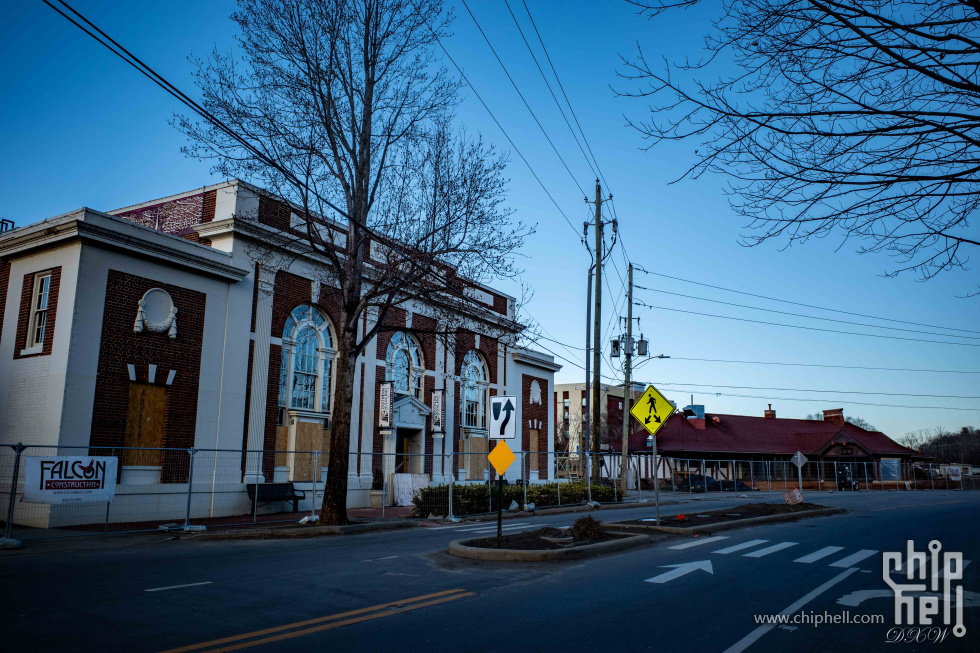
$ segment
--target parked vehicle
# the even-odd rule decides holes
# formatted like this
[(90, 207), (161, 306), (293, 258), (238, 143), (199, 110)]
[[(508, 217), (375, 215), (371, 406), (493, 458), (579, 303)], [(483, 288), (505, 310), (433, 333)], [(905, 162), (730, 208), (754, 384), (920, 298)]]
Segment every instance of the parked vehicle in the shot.
[(720, 486), (718, 481), (709, 476), (699, 475), (692, 475), (680, 481), (677, 486), (677, 491), (684, 492), (701, 492), (720, 491)]
[(837, 465), (837, 491), (850, 490), (859, 490), (859, 483), (853, 479), (850, 466), (846, 465)]
[(753, 491), (753, 489), (739, 480), (731, 481), (733, 480), (720, 480), (718, 481), (721, 491)]

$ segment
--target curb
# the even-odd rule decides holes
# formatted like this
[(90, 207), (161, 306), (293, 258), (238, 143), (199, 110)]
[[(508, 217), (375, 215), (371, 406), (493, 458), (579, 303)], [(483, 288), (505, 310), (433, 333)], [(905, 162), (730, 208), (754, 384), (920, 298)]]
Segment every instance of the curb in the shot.
[(392, 521), (360, 523), (337, 526), (316, 526), (295, 528), (251, 529), (238, 532), (210, 533), (204, 533), (183, 537), (178, 534), (178, 539), (199, 541), (216, 540), (286, 539), (305, 539), (324, 536), (355, 534), (368, 532), (392, 530), (406, 528), (413, 528), (419, 526), (419, 522), (412, 520), (410, 521)]
[(632, 535), (620, 539), (567, 549), (537, 550), (528, 551), (512, 549), (489, 549), (466, 546), (465, 542), (472, 540), (458, 540), (451, 542), (448, 548), (449, 554), (468, 559), (487, 561), (502, 561), (535, 562), (579, 559), (616, 551), (623, 550), (650, 543), (651, 539), (646, 535)]
[(803, 518), (825, 516), (847, 512), (844, 508), (835, 507), (815, 510), (764, 516), (749, 518), (714, 524), (709, 524), (687, 528), (666, 526), (647, 526), (617, 522), (610, 522), (603, 525), (609, 529), (627, 532), (662, 532), (676, 534), (698, 534), (726, 530), (746, 526), (768, 523), (791, 521)]
[[(655, 506), (654, 502), (636, 503), (601, 504), (599, 508), (593, 508), (586, 504), (572, 504), (567, 506), (537, 509), (533, 511), (524, 511), (506, 512), (502, 514), (503, 519), (511, 519), (571, 513), (612, 510), (641, 508)], [(497, 520), (497, 515), (489, 513), (462, 517), (464, 521), (484, 522)], [(685, 502), (673, 501), (661, 501), (660, 506), (681, 505)]]

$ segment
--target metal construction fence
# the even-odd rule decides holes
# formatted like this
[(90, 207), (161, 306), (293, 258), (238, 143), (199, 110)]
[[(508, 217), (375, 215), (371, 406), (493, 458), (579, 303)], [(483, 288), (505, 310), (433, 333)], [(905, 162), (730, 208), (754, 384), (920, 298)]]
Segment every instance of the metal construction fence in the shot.
[[(27, 539), (93, 534), (293, 523), (319, 514), (327, 480), (329, 451), (255, 451), (161, 448), (0, 446), (0, 451), (0, 511), (6, 536)], [(649, 454), (634, 454), (626, 457), (626, 483), (621, 483), (623, 455), (605, 452), (591, 455), (549, 451), (518, 451), (504, 477), (503, 508), (548, 507), (594, 502), (653, 502), (655, 489), (670, 494), (777, 492), (798, 488), (804, 491), (873, 490), (899, 491), (977, 489), (978, 485), (969, 465), (901, 462), (895, 459), (871, 462), (809, 461), (799, 469), (789, 461), (658, 458), (656, 466)], [(496, 474), (486, 451), (444, 453), (350, 453), (348, 463), (348, 509), (364, 508), (361, 517), (415, 516), (456, 517), (497, 511)], [(113, 501), (48, 504), (24, 501), (25, 466), (29, 457), (104, 456), (117, 459), (118, 471)]]

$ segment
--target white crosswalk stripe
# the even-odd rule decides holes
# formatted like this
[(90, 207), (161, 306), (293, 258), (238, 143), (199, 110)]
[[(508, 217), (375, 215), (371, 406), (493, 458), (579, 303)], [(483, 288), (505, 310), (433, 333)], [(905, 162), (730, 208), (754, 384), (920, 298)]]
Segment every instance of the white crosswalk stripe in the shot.
[(712, 537), (708, 537), (669, 547), (671, 550), (680, 550), (702, 545), (721, 540), (728, 539), (728, 536), (714, 536)]
[(878, 553), (878, 550), (871, 550), (863, 549), (834, 563), (833, 563), (828, 566), (839, 568), (846, 568), (851, 567), (864, 560)]
[(802, 563), (812, 563), (840, 551), (844, 549), (844, 547), (834, 546), (827, 546), (812, 553), (797, 559), (793, 562)]
[(769, 540), (760, 539), (758, 540), (753, 540), (712, 552), (718, 554), (728, 554), (756, 546), (768, 542)]
[(743, 555), (746, 557), (758, 558), (798, 545), (794, 542), (783, 542)]

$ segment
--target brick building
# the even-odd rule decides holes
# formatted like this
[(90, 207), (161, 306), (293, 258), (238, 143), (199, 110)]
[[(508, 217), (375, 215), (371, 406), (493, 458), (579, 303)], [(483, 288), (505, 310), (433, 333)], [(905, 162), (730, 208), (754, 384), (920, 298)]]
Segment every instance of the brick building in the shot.
[[(335, 289), (325, 282), (327, 266), (297, 238), (283, 238), (300, 226), (289, 205), (243, 182), (234, 180), (109, 212), (85, 208), (0, 234), (0, 444), (88, 447), (102, 455), (116, 447), (161, 447), (175, 451), (120, 453), (119, 501), (132, 493), (178, 494), (189, 473), (182, 448), (217, 449), (227, 452), (194, 469), (194, 482), (222, 483), (221, 510), (230, 515), (248, 506), (244, 484), (277, 480), (306, 481), (326, 474), (325, 455), (315, 471), (309, 458), (269, 451), (328, 451), (338, 304)], [(429, 482), (483, 480), (487, 449), (487, 403), (492, 394), (516, 395), (521, 438), (512, 448), (528, 452), (552, 452), (554, 415), (551, 396), (556, 365), (551, 357), (515, 346), (514, 299), (490, 287), (474, 284), (465, 290), (474, 301), (452, 346), (425, 332), (437, 326), (433, 311), (420, 302), (391, 310), (385, 329), (371, 340), (356, 366), (351, 431), (348, 506), (368, 506), (373, 471), (424, 475)], [(393, 427), (382, 431), (378, 417), (380, 387), (385, 381), (394, 385)], [(529, 478), (547, 479), (553, 462), (544, 453), (529, 457)], [(444, 431), (432, 432), (433, 393), (445, 397)], [(53, 510), (49, 523), (65, 523)]]

